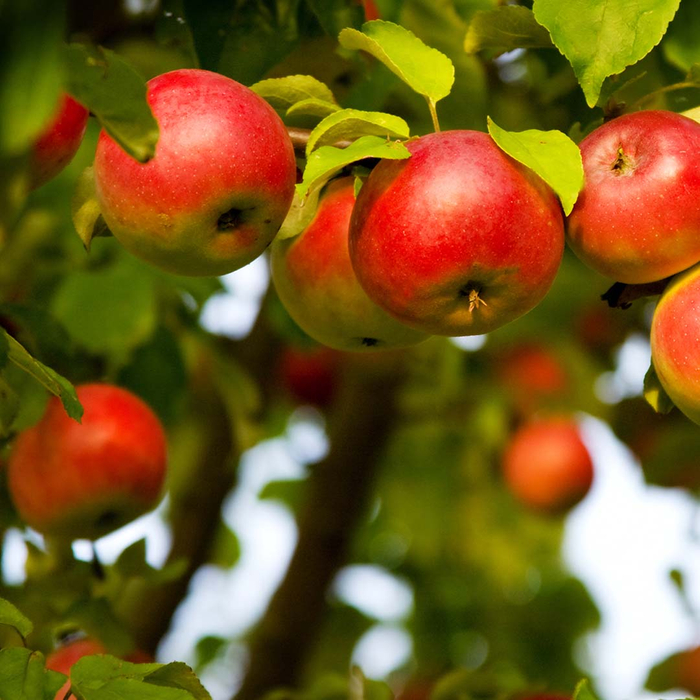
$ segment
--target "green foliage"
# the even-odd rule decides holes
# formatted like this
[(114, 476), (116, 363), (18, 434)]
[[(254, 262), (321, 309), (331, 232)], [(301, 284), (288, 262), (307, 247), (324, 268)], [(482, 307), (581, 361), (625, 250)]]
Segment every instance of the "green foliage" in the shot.
[(663, 387), (652, 363), (646, 374), (644, 380), (644, 397), (652, 408), (659, 413), (669, 413), (675, 406)]
[(21, 700), (53, 700), (56, 694), (63, 684), (64, 675), (45, 669), (43, 655), (39, 652), (33, 652), (24, 648), (15, 647), (0, 650), (0, 697)]
[(7, 625), (13, 627), (22, 638), (26, 638), (33, 630), (33, 626), (30, 620), (23, 615), (12, 603), (4, 599), (0, 599), (0, 624)]
[(335, 97), (327, 85), (312, 76), (304, 75), (295, 75), (278, 78), (272, 78), (258, 82), (251, 86), (252, 90), (264, 98), (277, 109), (287, 109), (299, 102), (313, 99), (323, 103), (335, 103)]

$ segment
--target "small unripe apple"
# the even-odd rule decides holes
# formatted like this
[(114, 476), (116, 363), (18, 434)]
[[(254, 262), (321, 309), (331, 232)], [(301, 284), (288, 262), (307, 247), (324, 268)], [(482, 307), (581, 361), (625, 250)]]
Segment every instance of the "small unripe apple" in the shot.
[(567, 222), (567, 235), (570, 246), (583, 262), (603, 275), (621, 282), (635, 284), (656, 281), (677, 273), (700, 261), (700, 160), (696, 157), (700, 149), (700, 124), (682, 115), (660, 110), (650, 110), (625, 115), (608, 122), (591, 133), (580, 144), (585, 174), (585, 185)]
[(186, 275), (223, 275), (247, 264), (260, 255), (276, 235), (291, 205), (296, 177), (296, 165), (292, 144), (283, 122), (267, 102), (246, 87), (222, 75), (198, 69), (178, 69), (148, 81), (148, 102), (159, 125), (160, 135), (154, 158), (143, 164), (128, 156), (104, 130), (99, 137), (94, 168), (97, 195), (103, 217), (113, 235), (133, 254), (170, 272)]
[(700, 337), (700, 263), (673, 278), (662, 295), (654, 312), (651, 329), (651, 347), (652, 361), (658, 378), (666, 392), (679, 410), (695, 423), (700, 424), (700, 347), (698, 341)]
[(556, 513), (565, 511), (583, 498), (590, 488), (593, 478), (593, 464), (588, 450), (581, 439), (578, 427), (570, 418), (557, 417), (537, 420), (522, 426), (513, 436), (505, 452), (503, 463), (503, 471), (506, 484), (512, 493), (523, 503), (535, 509), (545, 512)]
[[(107, 653), (106, 648), (98, 640), (91, 638), (83, 638), (68, 643), (49, 654), (46, 659), (46, 668), (55, 671), (68, 675), (72, 666), (83, 657)], [(70, 680), (67, 680), (55, 696), (55, 700), (64, 700), (70, 687)]]
[(32, 151), (30, 165), (30, 187), (34, 189), (46, 183), (60, 173), (70, 162), (81, 144), (86, 128), (89, 115), (88, 110), (67, 94), (63, 94), (56, 112), (49, 123), (41, 133), (35, 142)]
[(77, 387), (77, 394), (84, 408), (82, 423), (69, 418), (57, 397), (50, 399), (43, 417), (36, 425), (21, 432), (13, 445), (8, 464), (8, 485), (11, 497), (22, 519), (31, 527), (44, 534), (71, 539), (85, 538), (95, 539), (121, 526), (155, 507), (161, 497), (166, 471), (166, 437), (160, 421), (142, 400), (127, 390), (107, 384), (87, 384)]
[(350, 260), (348, 249), (348, 235), (350, 219), (355, 201), (353, 177), (345, 177), (331, 182), (321, 196), (317, 212), (308, 227), (297, 236), (275, 241), (272, 246), (271, 255), (272, 279), (280, 299), (292, 318), (306, 333), (317, 341), (334, 349), (359, 351), (411, 346), (427, 338), (425, 334), (408, 327), (393, 318), (369, 298), (358, 282)]
[(383, 160), (373, 171), (359, 193), (351, 220), (350, 257), (359, 281), (370, 298), (398, 320), (424, 332), (452, 336), (481, 334), (494, 330), (531, 310), (547, 293), (559, 267), (564, 245), (563, 218), (559, 202), (549, 187), (536, 174), (504, 153), (487, 134), (473, 131), (450, 131), (427, 135), (405, 144), (412, 155), (408, 160)]
[(283, 349), (280, 358), (280, 367), (281, 383), (293, 398), (300, 402), (323, 408), (331, 404), (337, 388), (342, 354), (337, 351), (324, 346), (305, 349), (290, 346)]

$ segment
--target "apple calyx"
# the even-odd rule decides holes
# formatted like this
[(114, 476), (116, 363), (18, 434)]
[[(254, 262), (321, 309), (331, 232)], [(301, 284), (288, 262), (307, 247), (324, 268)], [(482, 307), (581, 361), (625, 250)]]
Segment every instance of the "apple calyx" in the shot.
[(629, 174), (629, 170), (633, 170), (633, 165), (628, 157), (624, 152), (622, 145), (620, 145), (617, 151), (616, 158), (611, 167), (612, 174), (619, 176)]
[(479, 289), (470, 283), (459, 289), (459, 298), (466, 298), (469, 303), (469, 312), (472, 313), (473, 311), (481, 306), (488, 306), (487, 302), (480, 296), (481, 289)]

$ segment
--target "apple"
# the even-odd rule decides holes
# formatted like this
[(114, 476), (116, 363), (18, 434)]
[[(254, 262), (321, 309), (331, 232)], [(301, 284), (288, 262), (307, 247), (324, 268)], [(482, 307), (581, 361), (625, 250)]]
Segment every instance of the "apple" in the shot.
[(82, 141), (86, 128), (89, 115), (89, 111), (69, 95), (64, 93), (61, 97), (57, 111), (34, 143), (31, 155), (30, 166), (30, 188), (35, 189), (52, 179), (66, 167), (77, 151)]
[(246, 265), (261, 254), (275, 236), (291, 205), (297, 173), (293, 147), (283, 122), (269, 104), (246, 87), (222, 75), (198, 69), (182, 69), (166, 73), (148, 81), (148, 101), (161, 131), (154, 158), (142, 164), (125, 153), (104, 130), (99, 137), (94, 168), (97, 198), (106, 224), (123, 246), (136, 256), (171, 273), (194, 276), (221, 275)]
[(329, 406), (332, 402), (337, 388), (341, 359), (341, 353), (325, 346), (304, 349), (290, 346), (283, 349), (280, 357), (279, 370), (282, 384), (293, 398), (300, 402), (323, 408)]
[(697, 157), (700, 147), (700, 124), (685, 116), (661, 110), (648, 110), (625, 115), (608, 122), (591, 133), (580, 144), (585, 176), (585, 185), (567, 222), (567, 235), (570, 246), (583, 262), (603, 275), (624, 283), (637, 284), (660, 280), (688, 268), (700, 260), (700, 162)]
[(427, 338), (425, 334), (408, 327), (395, 320), (381, 308), (371, 301), (358, 282), (350, 260), (348, 249), (348, 235), (350, 219), (355, 201), (353, 177), (344, 177), (331, 182), (322, 193), (316, 214), (306, 229), (297, 236), (275, 241), (271, 249), (272, 280), (282, 303), (296, 323), (313, 339), (334, 349), (359, 351), (411, 346)]
[(700, 336), (700, 263), (674, 277), (663, 293), (654, 311), (651, 328), (651, 348), (652, 362), (659, 380), (668, 395), (681, 412), (695, 423), (700, 424), (700, 347), (697, 340)]
[(369, 296), (398, 320), (424, 332), (452, 336), (481, 334), (494, 330), (531, 310), (547, 293), (559, 268), (564, 246), (563, 216), (556, 196), (536, 174), (504, 153), (486, 133), (465, 130), (434, 133), (406, 143), (412, 157), (406, 160), (380, 161), (359, 193), (350, 226), (350, 257), (359, 281)]
[(77, 394), (84, 408), (82, 423), (69, 418), (58, 399), (51, 397), (43, 416), (37, 424), (21, 432), (15, 441), (8, 462), (8, 484), (10, 495), (21, 517), (29, 526), (46, 535), (72, 539), (82, 538), (95, 539), (121, 526), (155, 507), (161, 497), (166, 471), (166, 437), (160, 421), (142, 400), (127, 390), (108, 384), (87, 384), (77, 387)]
[(675, 681), (677, 685), (689, 692), (695, 697), (700, 696), (700, 647), (693, 647), (682, 652), (677, 656), (676, 670), (677, 677)]
[(578, 427), (574, 421), (566, 417), (549, 417), (529, 422), (518, 429), (512, 437), (504, 455), (503, 468), (505, 482), (510, 491), (523, 503), (542, 512), (557, 513), (565, 511), (582, 499), (590, 488), (593, 478), (593, 464), (588, 450), (581, 439)]
[[(55, 671), (68, 675), (72, 666), (83, 657), (107, 653), (106, 648), (98, 640), (91, 638), (82, 638), (70, 642), (58, 648), (47, 656), (46, 661), (46, 668)], [(57, 693), (54, 700), (65, 700), (70, 686), (70, 679), (66, 682)]]

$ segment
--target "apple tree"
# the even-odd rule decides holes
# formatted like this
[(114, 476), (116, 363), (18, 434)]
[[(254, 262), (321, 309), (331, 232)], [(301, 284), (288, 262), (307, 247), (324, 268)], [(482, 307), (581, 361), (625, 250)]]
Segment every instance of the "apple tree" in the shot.
[[(566, 518), (608, 466), (582, 423), (592, 419), (627, 447), (648, 484), (695, 493), (700, 486), (700, 162), (700, 5), (692, 0), (191, 0), (24, 0), (0, 3), (0, 524), (0, 700), (31, 700), (431, 698), (595, 698), (599, 681), (581, 640), (601, 625), (597, 599), (561, 560)], [(244, 500), (275, 505), (295, 524), (295, 545), (274, 592), (244, 629), (226, 628), (227, 612), (247, 605), (206, 582), (206, 571), (233, 574), (258, 555), (234, 514)], [(700, 694), (698, 650), (689, 644), (645, 669), (647, 689)], [(407, 653), (385, 673), (375, 675), (356, 663), (359, 645), (386, 619), (398, 629)], [(607, 394), (600, 386), (623, 367), (629, 342), (642, 342), (652, 355), (643, 389)], [(153, 539), (118, 539), (120, 550), (106, 557), (103, 537), (157, 506), (149, 521), (168, 541), (160, 562), (146, 555)], [(341, 585), (362, 569), (392, 582), (412, 601), (392, 617), (390, 594), (374, 609), (357, 601), (376, 584)], [(183, 609), (199, 595), (220, 617), (175, 659), (167, 641), (188, 633)], [(678, 601), (698, 616), (682, 570), (672, 570)], [(315, 436), (315, 448), (295, 453), (292, 436), (302, 430)], [(295, 462), (293, 474), (269, 467), (271, 459)], [(264, 585), (250, 576), (246, 591)]]

